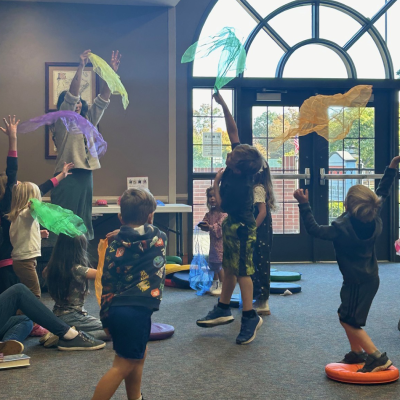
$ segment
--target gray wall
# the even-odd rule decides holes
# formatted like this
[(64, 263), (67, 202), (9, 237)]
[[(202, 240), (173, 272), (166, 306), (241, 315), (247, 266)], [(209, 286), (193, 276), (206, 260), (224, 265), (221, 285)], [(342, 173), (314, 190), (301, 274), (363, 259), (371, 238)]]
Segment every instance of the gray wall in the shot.
[[(119, 96), (112, 96), (111, 103), (100, 124), (100, 130), (108, 144), (108, 151), (101, 160), (102, 168), (94, 173), (94, 196), (119, 196), (126, 187), (126, 176), (149, 176), (150, 189), (157, 196), (168, 196), (168, 8), (41, 3), (0, 1), (0, 117), (15, 113), (23, 121), (43, 114), (45, 110), (45, 62), (77, 62), (82, 51), (88, 48), (108, 61), (113, 49), (118, 49), (123, 56), (119, 73), (129, 95), (130, 104), (125, 112)], [(180, 63), (181, 55), (193, 42), (197, 28), (210, 0), (181, 0), (176, 8), (177, 60), (177, 194), (186, 194), (188, 190), (187, 140), (188, 134), (188, 117), (191, 111), (188, 106), (187, 80), (191, 65)], [(53, 175), (54, 161), (44, 159), (45, 147), (44, 128), (20, 137), (18, 145), (19, 159), (19, 179), (41, 183)], [(7, 141), (5, 135), (0, 135), (0, 171), (4, 168), (7, 151)]]

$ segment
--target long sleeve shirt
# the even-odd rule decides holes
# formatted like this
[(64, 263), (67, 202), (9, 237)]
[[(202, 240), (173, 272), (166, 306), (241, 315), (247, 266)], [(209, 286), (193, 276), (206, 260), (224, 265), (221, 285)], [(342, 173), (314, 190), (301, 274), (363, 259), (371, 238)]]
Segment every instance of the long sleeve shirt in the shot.
[[(346, 212), (332, 222), (331, 226), (323, 225), (319, 225), (315, 220), (309, 203), (299, 204), (300, 213), (306, 229), (309, 234), (320, 239), (332, 241), (334, 246), (337, 261), (345, 283), (362, 283), (378, 277), (378, 265), (376, 256), (375, 245), (376, 240), (382, 231), (382, 221), (380, 217), (380, 209), (374, 221), (363, 223), (351, 216)], [(385, 173), (375, 193), (382, 198), (382, 204), (389, 195), (391, 186), (397, 173), (396, 169), (386, 168)], [(365, 232), (370, 232), (370, 236), (366, 237)]]
[[(61, 172), (64, 164), (64, 162), (73, 162), (76, 169), (96, 170), (100, 168), (99, 158), (93, 157), (87, 149), (84, 136), (83, 134), (69, 134), (64, 124), (60, 119), (55, 123), (54, 132), (54, 139), (57, 149), (58, 154), (56, 164), (55, 173)], [(90, 108), (87, 115), (87, 119), (95, 126), (98, 124), (103, 115), (104, 111), (108, 106), (109, 102), (102, 99), (99, 94), (95, 99), (93, 104)], [(79, 96), (74, 96), (68, 91), (65, 95), (64, 101), (61, 105), (60, 110), (64, 110), (75, 111), (76, 105), (79, 99)]]
[(209, 230), (210, 238), (209, 262), (216, 263), (222, 263), (223, 251), (222, 226), (223, 221), (227, 216), (227, 214), (216, 210), (212, 210), (204, 215), (203, 221), (209, 223), (210, 231)]

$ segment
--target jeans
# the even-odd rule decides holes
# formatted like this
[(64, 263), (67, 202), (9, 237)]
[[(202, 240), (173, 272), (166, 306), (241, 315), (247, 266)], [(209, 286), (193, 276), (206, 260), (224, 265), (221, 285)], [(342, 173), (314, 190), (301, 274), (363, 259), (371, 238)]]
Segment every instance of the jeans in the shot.
[[(0, 340), (7, 338), (9, 339), (10, 335), (18, 335), (19, 339), (14, 340), (22, 341), (28, 336), (32, 328), (28, 331), (28, 324), (29, 319), (35, 322), (48, 330), (54, 334), (62, 338), (70, 327), (58, 318), (43, 304), (35, 296), (25, 285), (18, 283), (0, 294)], [(25, 315), (17, 316), (15, 314), (19, 308)]]

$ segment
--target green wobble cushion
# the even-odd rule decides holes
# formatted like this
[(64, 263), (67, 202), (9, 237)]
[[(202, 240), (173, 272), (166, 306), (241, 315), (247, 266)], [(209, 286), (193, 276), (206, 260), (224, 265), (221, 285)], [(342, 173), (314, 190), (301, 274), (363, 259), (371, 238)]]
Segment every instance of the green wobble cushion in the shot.
[(166, 256), (167, 264), (178, 264), (182, 265), (182, 259), (180, 257), (176, 256)]
[(296, 281), (301, 280), (301, 274), (296, 272), (276, 271), (275, 272), (271, 272), (271, 281), (278, 282), (285, 282)]

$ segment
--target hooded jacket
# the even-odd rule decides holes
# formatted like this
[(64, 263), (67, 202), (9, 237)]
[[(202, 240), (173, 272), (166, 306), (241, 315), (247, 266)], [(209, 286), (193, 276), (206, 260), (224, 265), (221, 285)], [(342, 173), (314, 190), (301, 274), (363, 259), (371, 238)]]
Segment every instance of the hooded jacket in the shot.
[[(300, 212), (306, 229), (309, 234), (320, 239), (333, 241), (337, 261), (345, 283), (363, 283), (378, 277), (378, 265), (376, 256), (375, 245), (376, 240), (382, 231), (382, 221), (380, 217), (380, 209), (374, 220), (364, 224), (360, 221), (353, 218), (346, 212), (332, 222), (331, 226), (318, 225), (314, 218), (309, 203), (299, 204)], [(390, 168), (386, 168), (385, 173), (375, 193), (382, 198), (382, 204), (389, 195), (391, 186), (396, 176), (397, 170)], [(365, 231), (371, 232), (368, 238), (365, 237)]]
[(122, 226), (119, 233), (107, 249), (102, 278), (102, 291), (100, 317), (103, 323), (103, 328), (107, 327), (107, 318), (109, 307), (114, 306), (139, 306), (146, 307), (153, 311), (158, 310), (164, 288), (167, 238), (165, 233), (149, 223), (135, 229), (127, 226)]

